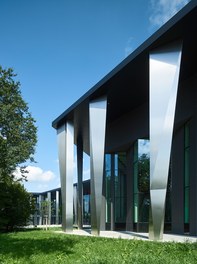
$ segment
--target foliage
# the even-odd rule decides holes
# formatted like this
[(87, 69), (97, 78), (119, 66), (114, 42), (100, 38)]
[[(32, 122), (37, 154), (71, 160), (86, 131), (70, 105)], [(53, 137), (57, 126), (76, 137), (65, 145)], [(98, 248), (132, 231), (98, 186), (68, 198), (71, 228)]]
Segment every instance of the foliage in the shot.
[(16, 226), (25, 225), (33, 208), (32, 200), (30, 196), (24, 188), (18, 181), (20, 179), (15, 179), (14, 174), (16, 168), (20, 168), (23, 180), (25, 177), (25, 167), (20, 165), (29, 159), (33, 162), (33, 155), (35, 151), (35, 147), (37, 140), (37, 129), (35, 125), (35, 121), (32, 117), (29, 111), (27, 103), (23, 100), (20, 89), (20, 83), (15, 80), (15, 75), (12, 69), (3, 69), (0, 65), (0, 156), (0, 228), (8, 230), (12, 229)]
[(119, 239), (99, 238), (93, 237), (75, 236), (56, 233), (49, 231), (28, 231), (23, 232), (4, 234), (0, 234), (0, 263), (7, 264), (24, 264), (22, 263), (41, 264), (45, 263), (52, 264), (61, 264), (65, 263), (69, 264), (73, 263), (86, 264), (110, 264), (139, 263), (150, 264), (148, 263), (176, 264), (180, 263), (187, 264), (197, 263), (197, 243), (167, 243), (161, 242), (141, 241), (136, 239), (130, 240)]
[(33, 199), (29, 193), (25, 190), (21, 183), (12, 181), (8, 181), (4, 182), (0, 182), (0, 228), (1, 229), (8, 231), (13, 230), (14, 227), (17, 227), (26, 225), (31, 213), (32, 213), (35, 207), (34, 208), (34, 203)]
[(52, 202), (48, 200), (45, 200), (41, 202), (40, 207), (40, 211), (39, 213), (45, 221), (46, 231), (48, 227), (47, 227), (49, 223), (47, 222), (49, 222), (50, 214), (52, 214), (55, 209), (53, 205), (53, 202)]
[[(15, 171), (16, 167), (23, 163), (28, 159), (33, 160), (33, 155), (35, 151), (35, 147), (37, 140), (36, 134), (38, 129), (35, 126), (35, 121), (32, 117), (29, 111), (27, 104), (23, 99), (21, 95), (20, 87), (20, 83), (15, 80), (15, 75), (12, 69), (3, 69), (0, 65), (0, 151), (1, 155), (0, 162), (0, 180), (4, 181), (7, 176), (13, 176), (13, 172)], [(21, 167), (23, 173), (25, 168)]]
[(138, 168), (139, 178), (138, 187), (140, 192), (149, 192), (150, 178), (150, 168), (149, 170), (150, 163), (150, 159), (148, 155), (147, 154), (143, 154), (139, 157), (138, 164)]

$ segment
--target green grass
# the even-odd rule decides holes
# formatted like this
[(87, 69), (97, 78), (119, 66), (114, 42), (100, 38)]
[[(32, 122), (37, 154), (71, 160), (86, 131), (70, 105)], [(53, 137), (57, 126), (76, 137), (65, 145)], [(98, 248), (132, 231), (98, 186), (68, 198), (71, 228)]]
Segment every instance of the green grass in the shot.
[(91, 263), (98, 264), (106, 264), (143, 263), (151, 264), (152, 263), (172, 264), (180, 263), (182, 264), (197, 263), (197, 243), (167, 243), (133, 240), (113, 239), (68, 235), (56, 233), (52, 230), (47, 231), (39, 230), (29, 230), (22, 232), (18, 232), (6, 234), (0, 234), (0, 264), (16, 264), (23, 263), (34, 264), (32, 263), (41, 264), (74, 263), (87, 264)]

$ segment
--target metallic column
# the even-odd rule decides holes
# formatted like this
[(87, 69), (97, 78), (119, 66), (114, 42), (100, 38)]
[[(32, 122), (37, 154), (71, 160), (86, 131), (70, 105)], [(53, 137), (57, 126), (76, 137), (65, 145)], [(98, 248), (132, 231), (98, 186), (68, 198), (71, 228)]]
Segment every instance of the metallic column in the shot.
[(51, 222), (51, 192), (47, 192), (47, 196), (48, 206), (48, 223), (50, 226)]
[(59, 223), (59, 191), (56, 191), (56, 225), (60, 224)]
[(69, 121), (67, 121), (64, 125), (57, 129), (58, 141), (58, 149), (59, 163), (61, 183), (62, 205), (62, 227), (63, 231), (72, 231), (73, 229), (73, 185), (74, 163), (74, 131), (73, 124)]
[(105, 137), (107, 102), (106, 97), (104, 97), (90, 102), (89, 108), (90, 136), (90, 160), (91, 182), (91, 223), (92, 233), (98, 236), (100, 232), (101, 218), (102, 194), (103, 179), (104, 159)]
[(75, 184), (73, 187), (73, 206), (74, 204), (73, 209), (74, 221), (74, 225), (77, 225), (77, 187)]
[(82, 182), (83, 174), (83, 143), (81, 138), (78, 138), (77, 141), (77, 173), (78, 177), (77, 192), (77, 220), (78, 228), (81, 229), (83, 228), (83, 186)]
[(100, 223), (100, 231), (105, 231), (106, 229), (106, 183), (104, 175), (104, 171), (103, 173), (103, 178), (102, 193), (101, 198), (102, 196), (101, 207)]
[(180, 67), (182, 44), (177, 42), (155, 50), (150, 53), (150, 131), (150, 191), (151, 203), (150, 218), (151, 219), (149, 227), (149, 238), (156, 240), (162, 239), (163, 233), (165, 210), (165, 204), (169, 167), (174, 119), (178, 85)]
[(42, 209), (41, 211), (42, 201), (43, 199), (41, 193), (39, 196), (39, 225), (42, 225), (42, 212), (41, 214)]

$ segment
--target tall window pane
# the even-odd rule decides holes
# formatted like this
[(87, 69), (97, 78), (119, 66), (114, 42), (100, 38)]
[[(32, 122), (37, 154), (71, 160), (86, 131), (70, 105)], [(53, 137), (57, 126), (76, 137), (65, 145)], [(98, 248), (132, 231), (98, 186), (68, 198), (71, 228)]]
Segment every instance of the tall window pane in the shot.
[(190, 131), (189, 122), (185, 125), (184, 133), (185, 131), (184, 138), (184, 222), (187, 226), (189, 223), (189, 197), (190, 185), (189, 176), (190, 172), (189, 168), (190, 152), (190, 139), (189, 135)]
[(126, 157), (125, 153), (120, 153), (115, 155), (115, 223), (125, 223), (126, 215), (126, 192), (125, 194), (126, 186), (125, 182), (126, 180)]
[(111, 221), (111, 156), (110, 154), (106, 154), (105, 157), (105, 174), (106, 178), (105, 176), (106, 186), (106, 223), (110, 223)]
[(149, 154), (149, 140), (141, 139), (140, 139), (135, 143), (134, 148), (134, 223), (137, 224), (137, 229), (138, 231), (142, 231), (144, 229), (143, 225), (149, 221), (149, 206), (150, 202), (149, 187), (149, 181), (150, 177), (149, 172), (150, 171), (149, 166), (149, 159), (150, 161)]

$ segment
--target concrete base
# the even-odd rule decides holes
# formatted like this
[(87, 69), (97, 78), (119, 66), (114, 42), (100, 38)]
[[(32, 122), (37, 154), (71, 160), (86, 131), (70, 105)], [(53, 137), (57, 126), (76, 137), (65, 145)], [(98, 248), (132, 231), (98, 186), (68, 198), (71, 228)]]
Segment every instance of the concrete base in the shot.
[[(100, 237), (114, 238), (121, 239), (136, 239), (140, 240), (151, 241), (148, 237), (149, 237), (148, 233), (139, 233), (127, 231), (100, 231)], [(178, 242), (183, 243), (188, 242), (192, 243), (197, 242), (197, 237), (189, 236), (178, 235), (170, 234), (164, 234), (163, 236), (163, 240), (159, 241), (160, 242)], [(70, 234), (74, 235), (89, 236), (93, 236), (91, 233), (91, 229), (80, 230), (74, 229), (72, 233), (60, 231), (54, 231), (57, 233)]]

